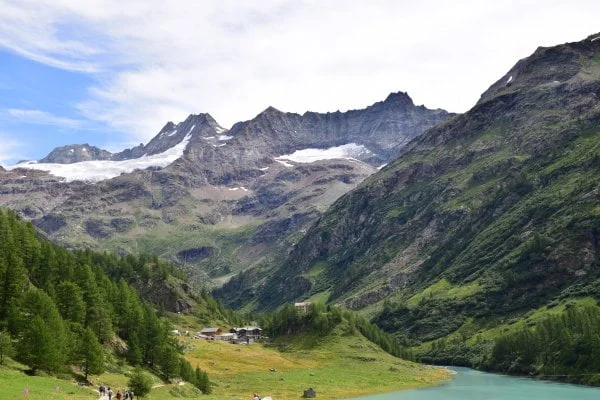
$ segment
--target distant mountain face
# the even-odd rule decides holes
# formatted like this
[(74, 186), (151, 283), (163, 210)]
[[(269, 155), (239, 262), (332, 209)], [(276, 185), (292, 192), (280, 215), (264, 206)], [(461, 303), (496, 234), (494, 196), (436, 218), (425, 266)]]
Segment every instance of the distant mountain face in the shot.
[(409, 339), (421, 341), (443, 337), (461, 328), (467, 338), (488, 324), (506, 321), (505, 317), (541, 307), (554, 300), (600, 293), (600, 47), (600, 34), (582, 41), (539, 50), (522, 60), (485, 92), (474, 108), (423, 133), (403, 148), (397, 159), (334, 202), (299, 241), (278, 271), (265, 274), (251, 269), (223, 287), (218, 296), (234, 304), (253, 301), (259, 309), (273, 308), (285, 302), (307, 298), (326, 300), (369, 313), (386, 330), (405, 333)]
[(442, 110), (430, 110), (422, 106), (415, 106), (406, 93), (394, 93), (384, 101), (361, 110), (331, 113), (284, 113), (270, 107), (253, 119), (235, 124), (230, 130), (223, 128), (208, 114), (191, 115), (181, 123), (168, 122), (150, 142), (115, 154), (86, 145), (76, 145), (57, 148), (39, 162), (23, 163), (0, 170), (0, 204), (14, 209), (30, 219), (52, 239), (69, 246), (90, 246), (124, 253), (144, 251), (161, 255), (203, 275), (225, 279), (239, 269), (254, 265), (268, 265), (285, 254), (288, 248), (330, 204), (394, 157), (407, 142), (428, 128), (453, 116)]
[(51, 163), (70, 164), (84, 161), (101, 160), (109, 160), (113, 157), (110, 152), (88, 144), (84, 144), (80, 145), (69, 145), (55, 148), (54, 150), (38, 162), (43, 163)]

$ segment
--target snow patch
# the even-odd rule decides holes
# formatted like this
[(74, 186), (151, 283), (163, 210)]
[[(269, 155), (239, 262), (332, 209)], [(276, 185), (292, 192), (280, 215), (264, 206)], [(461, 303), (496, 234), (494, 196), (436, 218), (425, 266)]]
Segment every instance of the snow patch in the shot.
[(290, 168), (294, 167), (294, 165), (286, 162), (282, 160), (275, 159), (275, 161), (285, 166), (286, 167)]
[(236, 187), (230, 188), (227, 190), (233, 191), (242, 190), (246, 192), (247, 192), (250, 190), (246, 188), (242, 186), (243, 187)]
[(507, 84), (508, 84), (513, 80), (513, 76), (511, 75), (508, 79), (506, 83)]
[(191, 133), (195, 127), (195, 124), (193, 125), (192, 126), (186, 135), (186, 136), (191, 134)]
[(226, 141), (234, 138), (232, 137), (234, 136), (221, 135), (217, 137), (217, 140), (220, 141)]
[(70, 153), (74, 153), (74, 149), (70, 149), (69, 151)]
[(175, 129), (174, 130), (167, 133), (166, 132), (166, 136), (170, 137), (175, 135), (175, 133), (176, 135), (178, 131), (179, 130)]
[(349, 143), (341, 146), (333, 147), (326, 149), (318, 149), (310, 148), (296, 151), (292, 154), (284, 155), (275, 158), (276, 161), (288, 167), (293, 167), (286, 161), (290, 161), (298, 163), (311, 163), (316, 161), (334, 159), (351, 159), (355, 160), (363, 156), (367, 156), (373, 153), (364, 146), (353, 143)]
[(87, 149), (85, 148), (82, 149), (83, 152), (87, 152)]
[(595, 40), (600, 40), (600, 36), (598, 36), (593, 38), (592, 37), (591, 42), (597, 41)]
[(258, 169), (262, 170), (260, 171), (265, 171), (269, 169), (269, 167), (263, 167)]
[(208, 136), (210, 137), (205, 137), (202, 139), (209, 140), (213, 140), (216, 138), (213, 136)]
[(219, 126), (217, 126), (214, 128), (217, 134), (218, 132), (219, 134), (224, 132), (227, 130)]
[(119, 161), (101, 160), (79, 162), (70, 164), (42, 163), (27, 162), (5, 167), (9, 170), (18, 168), (33, 169), (47, 171), (51, 174), (58, 177), (63, 177), (67, 182), (79, 180), (91, 182), (98, 182), (104, 180), (113, 178), (123, 173), (130, 173), (137, 169), (145, 169), (151, 167), (166, 167), (183, 155), (185, 149), (191, 138), (189, 133), (181, 142), (162, 153), (149, 156), (145, 155), (139, 158)]

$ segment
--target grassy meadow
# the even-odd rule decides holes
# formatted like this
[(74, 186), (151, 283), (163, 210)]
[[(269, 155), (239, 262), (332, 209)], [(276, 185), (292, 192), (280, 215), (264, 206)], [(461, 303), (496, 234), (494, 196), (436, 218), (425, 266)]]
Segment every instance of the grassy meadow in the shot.
[[(181, 382), (166, 384), (156, 377), (153, 389), (146, 399), (155, 400), (188, 398), (209, 400), (220, 399), (249, 399), (255, 392), (263, 396), (270, 396), (275, 399), (300, 399), (304, 389), (313, 388), (320, 399), (348, 398), (373, 393), (394, 391), (438, 384), (449, 377), (448, 371), (405, 361), (391, 356), (356, 332), (348, 332), (343, 322), (333, 334), (323, 338), (308, 335), (282, 340), (267, 344), (236, 345), (218, 341), (195, 340), (189, 337), (182, 337), (181, 340), (185, 347), (185, 356), (192, 365), (207, 371), (213, 385), (213, 394), (203, 395), (190, 384)], [(94, 399), (98, 397), (95, 389), (101, 384), (111, 386), (115, 392), (126, 388), (130, 367), (115, 362), (103, 375), (90, 377), (95, 386), (91, 388), (80, 387), (71, 379), (40, 376), (32, 377), (23, 373), (25, 367), (9, 360), (6, 366), (0, 368), (0, 398), (41, 400)], [(24, 397), (23, 391), (26, 386), (29, 390), (28, 397)]]

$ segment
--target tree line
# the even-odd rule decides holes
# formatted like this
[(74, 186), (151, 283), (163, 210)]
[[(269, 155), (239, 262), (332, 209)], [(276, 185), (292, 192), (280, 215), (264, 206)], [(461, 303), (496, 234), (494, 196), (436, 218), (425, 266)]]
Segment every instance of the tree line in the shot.
[[(69, 251), (40, 238), (31, 224), (22, 222), (14, 212), (0, 210), (0, 363), (7, 356), (11, 356), (30, 367), (32, 374), (42, 370), (51, 373), (70, 370), (73, 365), (79, 366), (86, 381), (89, 374), (101, 374), (105, 368), (106, 348), (121, 348), (120, 353), (131, 364), (149, 369), (168, 380), (179, 377), (198, 386), (204, 392), (210, 392), (210, 386), (206, 373), (192, 366), (183, 358), (177, 341), (169, 332), (172, 328), (167, 321), (159, 317), (153, 305), (143, 300), (132, 284), (166, 279), (175, 272), (173, 267), (147, 255), (119, 257), (111, 254), (88, 251)], [(126, 345), (118, 347), (121, 340)]]
[(514, 374), (529, 375), (583, 384), (600, 385), (600, 309), (592, 306), (579, 307), (571, 306), (562, 314), (547, 317), (532, 327), (525, 327), (515, 332), (504, 335), (496, 339), (489, 360), (484, 366), (491, 370)]

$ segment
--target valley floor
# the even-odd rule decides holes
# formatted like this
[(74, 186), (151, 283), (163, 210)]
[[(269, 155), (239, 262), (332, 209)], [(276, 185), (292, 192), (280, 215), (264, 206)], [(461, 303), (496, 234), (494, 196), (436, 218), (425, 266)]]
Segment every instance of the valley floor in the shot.
[[(339, 334), (326, 337), (322, 342), (313, 336), (300, 337), (289, 341), (279, 341), (273, 344), (234, 345), (227, 343), (182, 338), (187, 350), (185, 356), (191, 363), (208, 372), (213, 385), (213, 394), (204, 395), (187, 383), (164, 384), (157, 379), (151, 392), (145, 399), (152, 400), (181, 398), (210, 400), (217, 399), (250, 399), (253, 393), (271, 397), (276, 400), (301, 398), (304, 389), (313, 388), (319, 399), (335, 399), (435, 385), (451, 377), (448, 370), (408, 362), (389, 355), (358, 334)], [(123, 374), (128, 370), (116, 368), (111, 372), (91, 377), (94, 387), (80, 387), (71, 380), (63, 380), (52, 377), (31, 377), (24, 374), (18, 364), (10, 362), (6, 367), (0, 367), (0, 398), (8, 398), (35, 400), (97, 399), (97, 385), (102, 383), (112, 387), (114, 391), (125, 389), (128, 378)], [(24, 392), (26, 387), (30, 393), (25, 397)]]

